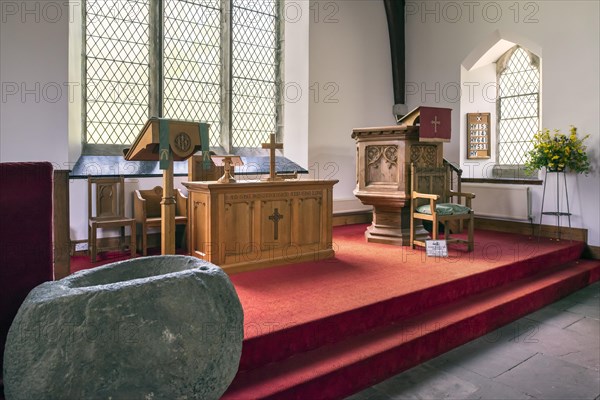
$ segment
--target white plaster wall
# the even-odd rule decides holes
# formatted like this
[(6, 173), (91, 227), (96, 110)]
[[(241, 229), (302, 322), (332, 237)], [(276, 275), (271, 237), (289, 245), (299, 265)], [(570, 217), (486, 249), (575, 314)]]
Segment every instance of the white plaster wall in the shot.
[[(600, 212), (596, 201), (600, 194), (600, 184), (598, 162), (600, 154), (600, 123), (597, 112), (600, 108), (599, 55), (599, 23), (600, 3), (596, 1), (474, 2), (407, 1), (407, 93), (407, 101), (409, 108), (422, 104), (453, 108), (453, 137), (451, 143), (445, 145), (445, 157), (453, 161), (459, 161), (464, 142), (460, 138), (466, 134), (462, 125), (461, 99), (450, 90), (461, 85), (461, 64), (469, 54), (498, 30), (506, 37), (526, 38), (540, 46), (539, 54), (542, 59), (542, 127), (565, 130), (572, 124), (591, 136), (587, 142), (594, 169), (589, 176), (569, 174), (568, 183), (573, 226), (587, 228), (589, 232), (589, 243), (596, 246), (600, 245)], [(539, 216), (541, 201), (541, 187), (535, 187), (533, 195), (533, 212)], [(547, 196), (552, 200), (555, 196), (554, 185), (549, 185)], [(555, 223), (555, 217), (544, 217), (544, 223)], [(545, 211), (555, 206), (551, 203), (545, 205)]]
[(304, 168), (308, 168), (309, 94), (309, 39), (310, 5), (309, 1), (285, 1), (283, 11), (283, 17), (285, 22), (284, 33), (284, 54), (283, 58), (284, 66), (283, 78), (285, 83), (283, 90), (284, 104), (284, 153), (287, 158)]
[[(467, 159), (466, 116), (467, 113), (490, 113), (491, 128), (490, 135), (490, 142), (495, 144), (496, 136), (496, 71), (496, 64), (488, 64), (476, 69), (468, 71), (463, 67), (461, 67), (461, 85), (464, 89), (464, 95), (460, 98), (459, 121), (459, 130), (456, 132), (465, 132), (464, 135), (454, 135), (456, 140), (459, 140), (460, 164), (463, 171), (463, 177), (474, 177), (478, 178), (482, 177), (491, 178), (491, 169), (495, 165), (497, 157), (496, 151), (492, 151), (490, 159)], [(492, 149), (495, 150), (496, 146), (492, 144)]]
[(68, 112), (68, 134), (69, 162), (74, 163), (78, 160), (82, 150), (82, 133), (83, 125), (82, 116), (84, 112), (82, 98), (83, 78), (84, 72), (82, 71), (83, 65), (81, 54), (82, 52), (82, 37), (83, 33), (82, 20), (82, 2), (78, 0), (71, 0), (72, 5), (69, 9), (69, 20), (68, 73), (69, 81), (73, 90), (74, 97), (73, 101), (69, 103)]
[(311, 1), (310, 38), (309, 54), (310, 60), (309, 120), (308, 151), (311, 177), (339, 179), (339, 183), (334, 188), (334, 211), (348, 211), (364, 208), (352, 193), (356, 184), (355, 159), (356, 150), (355, 143), (351, 136), (352, 129), (357, 127), (391, 125), (396, 124), (392, 113), (393, 91), (390, 50), (386, 16), (383, 2), (368, 0), (340, 1)]
[(71, 87), (68, 83), (68, 23), (69, 17), (68, 6), (63, 2), (3, 2), (0, 7), (0, 161), (51, 161), (56, 168), (65, 168), (68, 164), (68, 128), (67, 111), (70, 91)]

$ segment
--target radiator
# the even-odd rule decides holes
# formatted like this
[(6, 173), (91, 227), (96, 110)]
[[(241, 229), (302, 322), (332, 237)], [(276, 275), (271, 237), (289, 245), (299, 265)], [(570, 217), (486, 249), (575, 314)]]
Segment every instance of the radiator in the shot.
[(477, 216), (516, 220), (529, 220), (532, 218), (531, 205), (531, 191), (530, 187), (523, 185), (493, 184), (483, 183), (467, 183), (463, 182), (461, 190), (464, 192), (470, 192), (475, 194), (476, 198), (472, 200), (472, 208)]

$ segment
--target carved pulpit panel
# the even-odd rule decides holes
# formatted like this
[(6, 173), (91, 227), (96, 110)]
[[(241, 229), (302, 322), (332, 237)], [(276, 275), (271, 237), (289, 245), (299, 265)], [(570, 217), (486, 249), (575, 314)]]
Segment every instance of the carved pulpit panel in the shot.
[(439, 146), (434, 144), (413, 144), (410, 149), (410, 163), (412, 163), (419, 167), (430, 166), (435, 166), (438, 164), (438, 160)]
[(397, 145), (371, 145), (366, 147), (366, 161), (367, 165), (366, 170), (366, 184), (369, 185), (376, 183), (385, 183), (396, 182), (398, 174), (398, 150)]

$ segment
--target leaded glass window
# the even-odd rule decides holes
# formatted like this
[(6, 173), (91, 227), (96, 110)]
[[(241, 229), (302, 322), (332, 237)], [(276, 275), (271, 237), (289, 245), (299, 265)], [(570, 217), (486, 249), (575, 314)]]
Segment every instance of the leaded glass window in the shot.
[(209, 122), (211, 146), (218, 146), (221, 127), (220, 115), (221, 99), (220, 83), (222, 66), (220, 53), (221, 31), (220, 0), (203, 0), (190, 1), (166, 0), (164, 14), (164, 67), (164, 91), (163, 104), (164, 116), (168, 118)]
[(502, 165), (524, 165), (528, 152), (532, 147), (533, 135), (539, 130), (540, 100), (540, 85), (539, 58), (519, 46), (515, 46), (502, 56), (498, 61), (498, 98), (497, 102), (498, 110), (498, 163)]
[(148, 0), (127, 1), (127, 7), (122, 7), (121, 1), (109, 0), (86, 0), (86, 47), (86, 101), (85, 105), (86, 117), (85, 142), (92, 144), (129, 144), (134, 140), (148, 116), (149, 68), (148, 64), (149, 50), (149, 5)]
[(132, 143), (144, 123), (150, 115), (183, 120), (205, 121), (211, 123), (210, 138), (211, 146), (223, 146), (229, 152), (235, 147), (259, 147), (272, 133), (276, 133), (280, 115), (279, 89), (280, 85), (280, 0), (86, 0), (84, 10), (85, 31), (84, 56), (86, 87), (84, 94), (85, 110), (84, 141), (90, 144), (109, 144), (126, 145)]
[(234, 147), (260, 147), (261, 143), (267, 142), (271, 133), (276, 133), (277, 127), (278, 69), (278, 35), (272, 33), (278, 31), (279, 25), (277, 0), (233, 0), (232, 31), (232, 143)]

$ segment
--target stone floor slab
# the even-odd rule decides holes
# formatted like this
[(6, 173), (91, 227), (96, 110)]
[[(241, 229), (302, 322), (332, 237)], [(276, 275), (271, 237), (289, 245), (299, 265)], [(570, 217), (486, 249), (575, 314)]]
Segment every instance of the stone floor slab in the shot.
[(576, 332), (582, 335), (586, 335), (591, 336), (595, 338), (600, 338), (600, 320), (585, 317), (579, 320), (568, 326), (565, 329)]
[(560, 328), (564, 328), (568, 326), (585, 317), (580, 314), (573, 313), (566, 311), (550, 307), (545, 307), (533, 313), (527, 315), (528, 319), (536, 321), (540, 323), (547, 324)]
[(462, 367), (460, 364), (447, 364), (446, 366), (440, 369), (447, 373), (454, 375), (463, 380), (471, 383), (479, 389), (472, 393), (464, 400), (487, 399), (521, 400), (522, 399), (527, 400), (532, 398), (531, 396), (488, 378)]
[(496, 378), (494, 380), (539, 399), (549, 400), (554, 399), (595, 399), (600, 392), (600, 377), (597, 372), (588, 369), (556, 358), (538, 354), (520, 365)]
[(566, 297), (566, 299), (577, 302), (584, 302), (590, 299), (600, 299), (600, 283), (597, 282), (584, 288)]
[(351, 396), (346, 398), (345, 400), (389, 400), (390, 398), (389, 396), (371, 387), (366, 389)]
[(506, 341), (497, 340), (493, 342), (489, 341), (490, 337), (486, 336), (462, 346), (431, 361), (432, 365), (441, 368), (450, 365), (455, 365), (459, 364), (466, 369), (488, 378), (493, 378), (507, 371), (538, 353), (533, 349), (512, 344)]
[(571, 301), (577, 303), (583, 303), (596, 302), (600, 301), (600, 288), (592, 288), (594, 289), (586, 290), (581, 292), (577, 292), (565, 298), (566, 300)]
[(566, 310), (571, 307), (578, 304), (580, 304), (575, 301), (567, 298), (563, 298), (563, 299), (557, 301), (547, 306), (548, 307), (563, 311), (564, 310)]
[(375, 389), (382, 392), (387, 395), (392, 399), (410, 400), (415, 399), (465, 399), (478, 390), (478, 387), (473, 384), (438, 369), (428, 364), (423, 364), (374, 386)]
[(600, 304), (589, 304), (577, 303), (569, 307), (565, 311), (582, 315), (589, 318), (600, 319)]
[(584, 349), (597, 347), (598, 343), (598, 338), (581, 335), (575, 332), (562, 329), (549, 325), (540, 324), (536, 321), (529, 321), (535, 324), (533, 330), (521, 336), (518, 340), (514, 340), (513, 343), (526, 349), (540, 353), (549, 356), (561, 356), (568, 353), (573, 353)]
[(568, 352), (564, 354), (557, 356), (562, 360), (578, 365), (582, 366), (591, 370), (600, 371), (600, 344), (595, 345), (597, 346), (583, 348), (578, 351), (572, 352)]

